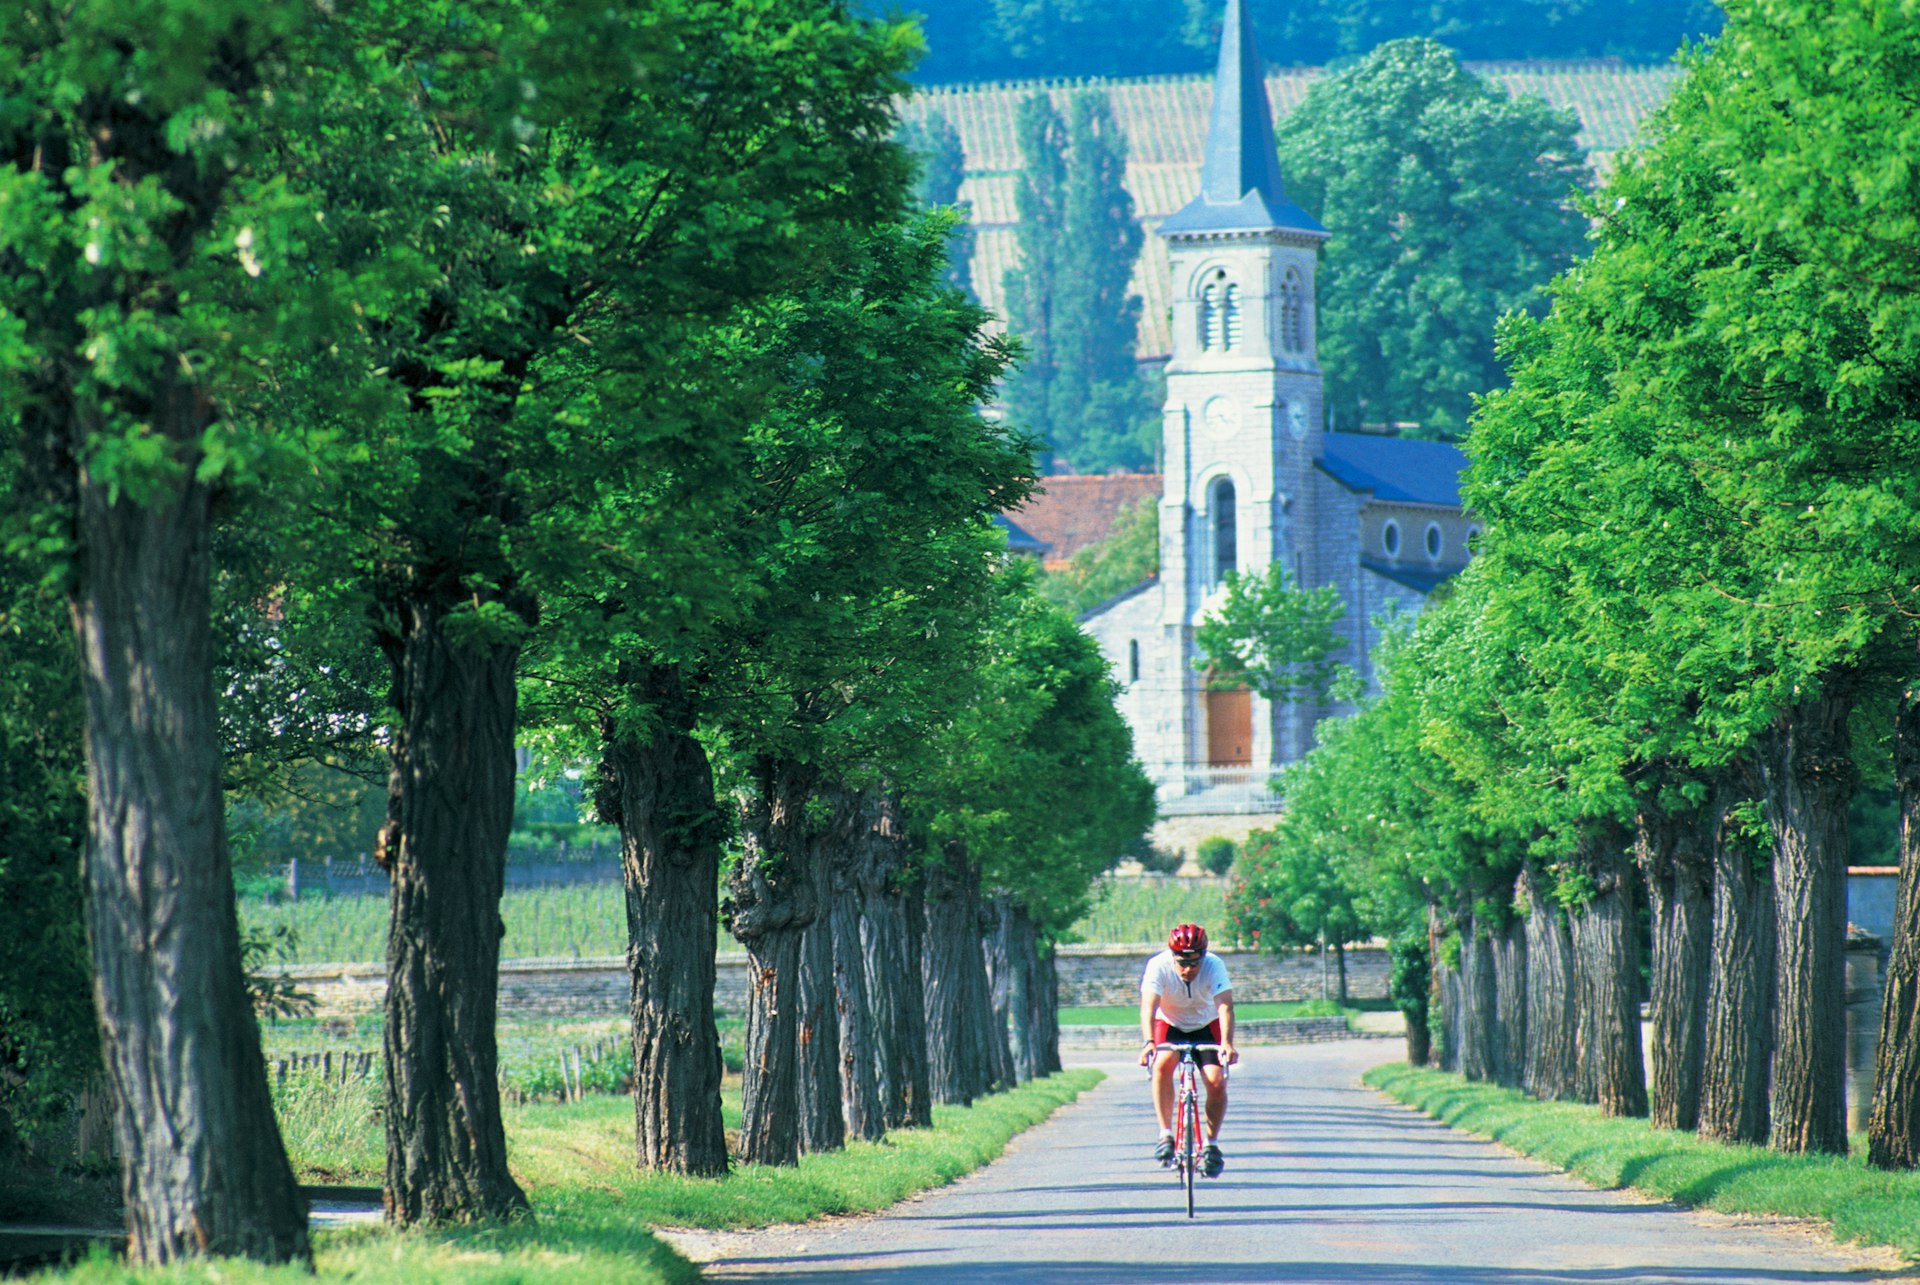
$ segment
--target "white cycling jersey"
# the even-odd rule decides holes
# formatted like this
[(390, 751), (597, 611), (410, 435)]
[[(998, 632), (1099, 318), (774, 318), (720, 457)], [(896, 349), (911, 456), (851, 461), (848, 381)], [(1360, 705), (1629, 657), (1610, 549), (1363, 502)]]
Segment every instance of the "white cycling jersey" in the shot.
[(1167, 948), (1150, 959), (1145, 968), (1141, 984), (1142, 997), (1155, 997), (1160, 1014), (1170, 1027), (1187, 1030), (1205, 1027), (1218, 1017), (1217, 994), (1232, 988), (1224, 962), (1211, 952), (1205, 955), (1191, 982), (1180, 977), (1172, 950)]

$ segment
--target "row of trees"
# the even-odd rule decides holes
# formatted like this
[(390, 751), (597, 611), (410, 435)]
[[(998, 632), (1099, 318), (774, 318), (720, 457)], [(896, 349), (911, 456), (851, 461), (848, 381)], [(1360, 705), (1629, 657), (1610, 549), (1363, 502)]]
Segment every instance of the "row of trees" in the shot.
[[(1407, 947), (1431, 938), (1445, 1052), (1466, 1072), (1716, 1137), (1799, 1151), (1845, 1152), (1843, 984), (1849, 803), (1860, 781), (1889, 781), (1900, 797), (1900, 883), (1868, 1136), (1871, 1162), (1891, 1168), (1920, 1164), (1920, 846), (1920, 525), (1920, 285), (1910, 248), (1920, 195), (1907, 159), (1918, 140), (1905, 103), (1920, 62), (1920, 24), (1900, 6), (1869, 1), (1840, 11), (1799, 0), (1741, 0), (1643, 146), (1591, 202), (1592, 253), (1557, 280), (1547, 316), (1509, 318), (1500, 338), (1513, 386), (1487, 396), (1474, 418), (1466, 494), (1488, 525), (1473, 564), (1384, 661), (1383, 691), (1289, 777), (1284, 843), (1317, 852), (1367, 923)], [(1651, 1085), (1642, 1071), (1636, 904), (1651, 923)], [(1250, 881), (1238, 899), (1250, 916), (1275, 907), (1277, 883)]]
[[(1271, 56), (1288, 65), (1320, 65), (1354, 57), (1388, 40), (1420, 36), (1443, 40), (1471, 59), (1523, 59), (1615, 56), (1636, 61), (1663, 61), (1686, 40), (1719, 30), (1720, 9), (1706, 0), (1664, 4), (1643, 0), (1606, 4), (1591, 0), (1527, 0), (1523, 3), (1489, 4), (1482, 0), (1449, 0), (1415, 7), (1374, 0), (1245, 0)], [(1137, 0), (1093, 4), (1083, 0), (950, 0), (925, 6), (930, 55), (915, 74), (924, 83), (1030, 78), (1192, 73), (1209, 69), (1224, 6), (1217, 0), (1185, 0), (1182, 6), (1153, 5)]]
[[(556, 0), (542, 5), (172, 6), (163, 14), (92, 4), (10, 14), (0, 48), (9, 111), (0, 120), (0, 425), (10, 486), (6, 658), (28, 694), (7, 707), (6, 883), (36, 893), (48, 931), (0, 968), (9, 1079), (35, 1085), (72, 1028), (52, 971), (92, 978), (136, 1260), (214, 1252), (306, 1260), (306, 1215), (280, 1142), (243, 980), (222, 794), (372, 747), (387, 759), (387, 807), (377, 854), (392, 879), (385, 1037), (386, 1212), (398, 1224), (512, 1216), (528, 1206), (507, 1168), (494, 1032), (503, 868), (519, 742), (596, 762), (597, 810), (621, 830), (627, 889), (639, 1164), (691, 1173), (724, 1173), (712, 955), (724, 863), (727, 922), (756, 959), (741, 1157), (785, 1164), (850, 1123), (865, 1137), (1045, 1065), (1046, 942), (1076, 916), (1095, 872), (1150, 821), (1152, 806), (1096, 651), (1003, 560), (991, 516), (1024, 497), (1033, 471), (1028, 439), (977, 414), (1012, 354), (946, 277), (949, 218), (910, 213), (911, 158), (891, 137), (916, 34), (806, 0), (680, 0), (628, 12)], [(84, 809), (86, 959), (63, 911)], [(65, 594), (77, 647), (53, 645), (51, 595)]]

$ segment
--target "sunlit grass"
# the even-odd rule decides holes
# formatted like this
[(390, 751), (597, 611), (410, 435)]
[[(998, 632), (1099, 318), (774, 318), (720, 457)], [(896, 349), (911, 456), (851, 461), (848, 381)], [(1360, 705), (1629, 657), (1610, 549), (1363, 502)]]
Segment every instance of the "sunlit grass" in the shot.
[[(638, 1174), (634, 1165), (632, 1104), (626, 1097), (596, 1096), (576, 1103), (510, 1106), (505, 1114), (510, 1166), (535, 1206), (535, 1218), (508, 1225), (398, 1233), (376, 1225), (321, 1233), (315, 1238), (318, 1279), (412, 1285), (469, 1282), (536, 1285), (612, 1281), (649, 1285), (681, 1285), (699, 1280), (698, 1270), (648, 1231), (653, 1227), (739, 1228), (878, 1210), (920, 1190), (950, 1182), (998, 1156), (1012, 1138), (1101, 1081), (1101, 1072), (1081, 1067), (977, 1101), (971, 1108), (937, 1107), (932, 1129), (898, 1131), (879, 1144), (855, 1143), (841, 1152), (807, 1156), (795, 1167), (740, 1166), (725, 1179), (692, 1179)], [(298, 1270), (224, 1260), (135, 1272), (101, 1253), (71, 1268), (39, 1277), (98, 1285), (105, 1282), (288, 1283), (315, 1279)], [(310, 1180), (315, 1169), (303, 1138), (321, 1137), (328, 1157), (339, 1159), (336, 1135), (356, 1103), (348, 1093), (338, 1095), (339, 1119), (322, 1132), (289, 1137), (296, 1165)], [(358, 1115), (365, 1138), (378, 1146), (379, 1121)], [(728, 1126), (737, 1125), (737, 1088), (727, 1095)]]
[(1365, 1082), (1438, 1119), (1564, 1169), (1592, 1185), (1604, 1188), (1630, 1187), (1661, 1199), (1728, 1213), (1809, 1217), (1827, 1221), (1838, 1239), (1891, 1247), (1910, 1259), (1920, 1259), (1920, 1172), (1891, 1173), (1870, 1168), (1858, 1154), (1846, 1157), (1788, 1155), (1761, 1147), (1712, 1143), (1693, 1134), (1654, 1129), (1646, 1120), (1610, 1118), (1591, 1105), (1539, 1102), (1518, 1091), (1464, 1080), (1461, 1076), (1395, 1064), (1368, 1071)]

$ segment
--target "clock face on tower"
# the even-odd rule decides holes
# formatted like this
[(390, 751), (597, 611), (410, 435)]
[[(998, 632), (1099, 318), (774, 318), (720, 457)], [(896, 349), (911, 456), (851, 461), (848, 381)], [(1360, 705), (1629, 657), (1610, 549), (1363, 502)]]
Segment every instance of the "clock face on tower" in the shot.
[(1296, 439), (1304, 438), (1307, 428), (1306, 407), (1302, 402), (1294, 401), (1287, 404), (1287, 426), (1290, 433)]
[(1203, 418), (1208, 428), (1217, 433), (1230, 434), (1234, 431), (1238, 423), (1237, 409), (1229, 398), (1216, 396), (1207, 401), (1203, 408)]

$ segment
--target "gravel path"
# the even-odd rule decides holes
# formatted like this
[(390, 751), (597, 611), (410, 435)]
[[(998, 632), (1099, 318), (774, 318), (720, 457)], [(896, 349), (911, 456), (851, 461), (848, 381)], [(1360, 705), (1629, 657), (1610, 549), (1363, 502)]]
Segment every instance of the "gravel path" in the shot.
[(949, 1187), (929, 1192), (880, 1215), (744, 1233), (670, 1233), (713, 1279), (907, 1285), (984, 1279), (1014, 1285), (1115, 1285), (1182, 1280), (1238, 1285), (1264, 1282), (1486, 1285), (1779, 1285), (1786, 1282), (1911, 1281), (1891, 1255), (1836, 1246), (1810, 1224), (1688, 1212), (1621, 1193), (1600, 1192), (1403, 1108), (1357, 1083), (1366, 1066), (1402, 1055), (1398, 1042), (1376, 1041), (1248, 1050), (1225, 1132), (1226, 1174), (1200, 1188), (1198, 1219), (1187, 1221), (1174, 1180), (1147, 1157), (1153, 1138), (1143, 1073), (1129, 1063), (1101, 1060), (1107, 1082), (1016, 1142), (999, 1162)]

